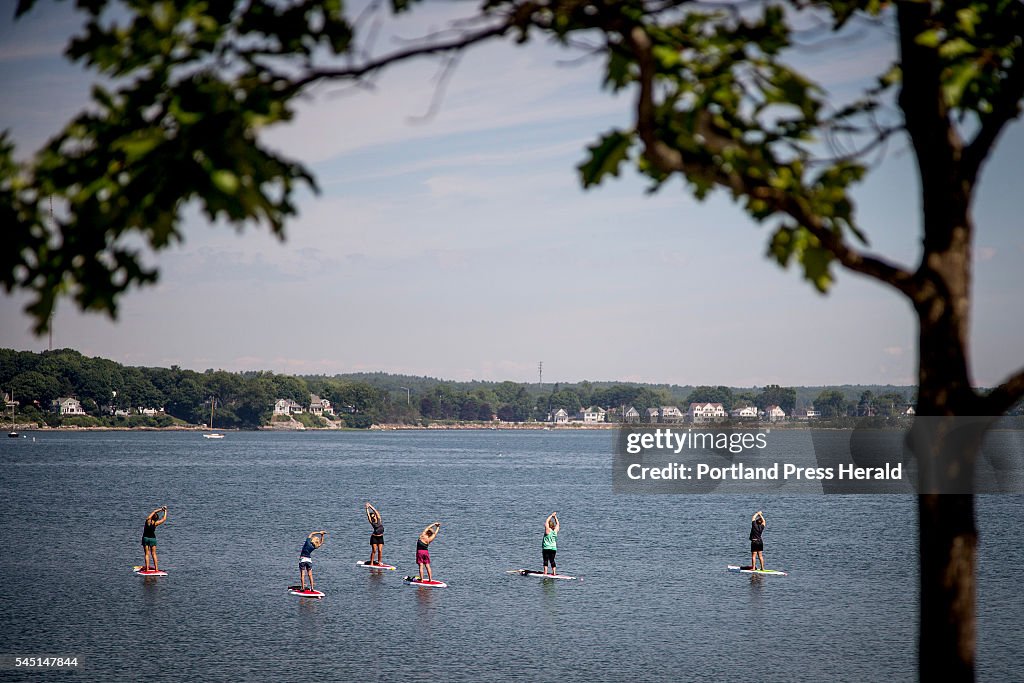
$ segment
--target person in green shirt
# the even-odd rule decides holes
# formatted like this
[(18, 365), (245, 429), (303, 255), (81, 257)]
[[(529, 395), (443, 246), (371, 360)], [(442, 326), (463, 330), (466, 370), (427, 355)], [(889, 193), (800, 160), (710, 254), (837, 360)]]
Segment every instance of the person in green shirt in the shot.
[(553, 512), (545, 521), (542, 543), (542, 553), (544, 566), (543, 573), (548, 575), (548, 566), (550, 563), (552, 576), (557, 574), (555, 563), (555, 557), (557, 549), (557, 537), (560, 526), (557, 516), (557, 512)]

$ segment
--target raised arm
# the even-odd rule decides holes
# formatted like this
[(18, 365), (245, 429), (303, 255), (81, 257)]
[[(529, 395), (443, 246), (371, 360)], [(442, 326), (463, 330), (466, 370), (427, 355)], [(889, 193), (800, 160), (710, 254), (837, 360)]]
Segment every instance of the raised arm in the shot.
[(544, 532), (546, 535), (551, 528), (550, 523), (553, 519), (556, 525), (552, 528), (557, 534), (560, 527), (560, 523), (557, 517), (557, 511), (550, 514), (545, 521), (544, 526)]
[(767, 523), (762, 511), (757, 511), (752, 517), (752, 522), (759, 518), (760, 518), (762, 523), (766, 528)]
[[(423, 542), (428, 544), (434, 540), (439, 532), (441, 524), (440, 522), (434, 522), (426, 527), (420, 535), (419, 539)], [(432, 532), (429, 535), (428, 532)]]
[(321, 530), (319, 531), (315, 531), (310, 533), (308, 537), (312, 540), (315, 536), (319, 536), (319, 542), (322, 543), (327, 533), (327, 530)]
[(365, 502), (365, 512), (369, 523), (373, 523), (372, 516), (374, 514), (379, 522), (381, 518), (379, 511), (374, 508), (369, 502)]
[[(167, 521), (168, 515), (166, 505), (156, 509), (150, 514), (149, 518), (152, 519), (154, 526), (158, 526), (162, 524)], [(158, 516), (162, 511), (162, 516), (158, 517)]]

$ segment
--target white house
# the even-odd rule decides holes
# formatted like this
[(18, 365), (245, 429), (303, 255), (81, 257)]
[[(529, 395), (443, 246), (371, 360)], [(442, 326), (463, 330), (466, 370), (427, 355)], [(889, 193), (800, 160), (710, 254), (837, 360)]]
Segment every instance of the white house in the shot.
[(588, 408), (580, 410), (580, 419), (586, 423), (590, 423), (605, 422), (605, 417), (606, 411), (602, 408), (598, 406), (592, 406)]
[(623, 422), (630, 423), (638, 423), (640, 420), (640, 413), (633, 406), (629, 406), (627, 410), (624, 411), (623, 416)]
[(333, 415), (334, 413), (333, 409), (329, 400), (320, 398), (318, 395), (310, 393), (310, 402), (309, 413), (320, 416), (324, 414)]
[(776, 405), (768, 405), (765, 411), (764, 419), (768, 421), (773, 422), (785, 419), (786, 415), (783, 409)]
[(721, 403), (691, 403), (688, 412), (689, 421), (697, 423), (723, 420), (726, 416), (726, 411)]
[(154, 416), (161, 415), (165, 412), (163, 408), (141, 407), (137, 407), (137, 413), (146, 416)]
[(662, 406), (659, 412), (661, 421), (668, 423), (679, 423), (684, 421), (685, 415), (675, 406)]
[(549, 412), (548, 417), (548, 421), (557, 424), (564, 424), (569, 422), (569, 418), (568, 414), (565, 410), (560, 408), (556, 411)]
[(916, 410), (913, 405), (909, 405), (902, 411), (901, 415), (906, 416), (916, 416)]
[(62, 397), (52, 401), (52, 406), (55, 412), (57, 412), (62, 416), (87, 415), (83, 409), (80, 402), (76, 398), (70, 397)]
[(746, 406), (746, 407), (734, 409), (729, 413), (730, 417), (736, 419), (756, 419), (758, 416), (758, 409), (754, 406)]
[(660, 421), (660, 416), (658, 408), (647, 408), (645, 411), (646, 423), (656, 423)]
[(302, 406), (290, 399), (277, 399), (274, 406), (273, 415), (290, 415), (304, 412)]

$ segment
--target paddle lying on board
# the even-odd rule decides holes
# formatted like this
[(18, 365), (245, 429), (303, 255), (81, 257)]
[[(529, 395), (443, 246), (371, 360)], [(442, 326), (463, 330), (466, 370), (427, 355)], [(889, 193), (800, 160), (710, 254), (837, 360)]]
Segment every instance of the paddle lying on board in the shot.
[(772, 570), (756, 570), (749, 566), (726, 565), (729, 571), (744, 573), (762, 575), (787, 576), (787, 572)]

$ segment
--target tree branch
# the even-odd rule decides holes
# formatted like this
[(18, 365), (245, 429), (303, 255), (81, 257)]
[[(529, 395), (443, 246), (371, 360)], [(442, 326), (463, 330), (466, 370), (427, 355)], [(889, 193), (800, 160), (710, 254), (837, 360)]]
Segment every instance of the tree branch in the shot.
[(496, 24), (474, 31), (466, 32), (453, 39), (435, 42), (426, 42), (373, 59), (357, 65), (337, 69), (324, 68), (311, 70), (300, 78), (291, 81), (288, 88), (291, 91), (298, 91), (315, 82), (323, 80), (357, 79), (396, 63), (426, 55), (456, 52), (490, 39), (500, 37), (516, 27), (525, 32), (532, 22), (531, 17), (538, 7), (536, 3), (526, 2), (516, 6)]
[[(767, 201), (805, 228), (847, 269), (873, 278), (898, 290), (912, 300), (920, 296), (919, 282), (913, 273), (876, 256), (866, 254), (849, 245), (841, 236), (825, 225), (806, 205), (767, 183), (734, 172), (727, 173), (713, 165), (687, 161), (679, 150), (672, 148), (660, 139), (656, 131), (654, 90), (655, 64), (650, 38), (642, 27), (636, 26), (630, 30), (626, 38), (633, 53), (639, 69), (639, 90), (637, 102), (637, 133), (644, 145), (646, 158), (664, 173), (697, 172), (716, 184), (728, 188), (736, 194), (743, 194)], [(730, 139), (728, 144), (740, 144)]]
[(1002, 415), (1024, 395), (1024, 367), (985, 396), (982, 400), (986, 415)]
[[(982, 165), (994, 146), (996, 140), (1007, 124), (1020, 114), (1020, 102), (1024, 94), (1024, 50), (1018, 48), (998, 96), (992, 103), (992, 109), (986, 114), (980, 115), (980, 130), (964, 151), (962, 159), (964, 178), (973, 186)], [(1020, 26), (1018, 35), (1024, 34), (1024, 26)]]

